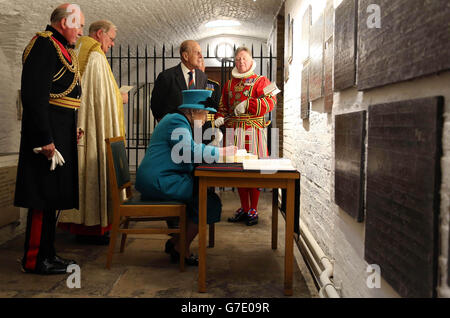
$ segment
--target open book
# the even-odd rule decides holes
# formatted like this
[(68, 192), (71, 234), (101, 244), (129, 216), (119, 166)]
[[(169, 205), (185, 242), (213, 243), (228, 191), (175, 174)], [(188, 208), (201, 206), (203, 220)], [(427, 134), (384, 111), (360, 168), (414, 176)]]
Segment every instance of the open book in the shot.
[(125, 86), (120, 87), (119, 91), (121, 92), (119, 93), (125, 94), (129, 92), (133, 87), (134, 86), (129, 86), (123, 85)]
[(265, 95), (271, 94), (273, 96), (277, 95), (280, 91), (281, 92), (278, 88), (275, 82), (273, 82), (267, 86), (263, 89)]
[(224, 163), (242, 163), (244, 160), (249, 159), (258, 159), (258, 156), (247, 152), (246, 149), (238, 149), (236, 153), (232, 155), (227, 155), (219, 160), (219, 162)]
[(245, 159), (243, 162), (243, 166), (244, 170), (251, 170), (272, 171), (294, 171), (298, 170), (292, 165), (291, 159), (279, 158), (281, 159)]

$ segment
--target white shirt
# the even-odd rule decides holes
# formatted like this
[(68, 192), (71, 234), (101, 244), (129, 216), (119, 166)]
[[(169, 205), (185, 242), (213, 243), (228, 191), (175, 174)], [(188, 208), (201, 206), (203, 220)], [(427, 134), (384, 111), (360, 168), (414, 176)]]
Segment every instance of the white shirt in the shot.
[[(189, 89), (189, 73), (191, 70), (189, 70), (181, 61), (181, 66), (183, 74), (185, 79), (187, 89), (188, 87)], [(193, 72), (194, 86), (195, 84), (195, 69), (191, 71)]]

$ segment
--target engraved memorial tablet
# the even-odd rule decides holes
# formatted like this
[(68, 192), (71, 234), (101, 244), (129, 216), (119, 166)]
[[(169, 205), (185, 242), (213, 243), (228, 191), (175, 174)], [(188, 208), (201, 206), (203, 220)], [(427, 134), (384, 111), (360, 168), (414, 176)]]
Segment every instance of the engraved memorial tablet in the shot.
[(334, 7), (333, 0), (327, 0), (324, 15), (324, 40), (325, 42), (329, 40), (333, 35), (334, 29)]
[(312, 16), (312, 9), (311, 5), (309, 5), (304, 14), (302, 20), (302, 30), (301, 35), (300, 48), (301, 62), (304, 63), (309, 59), (310, 53), (310, 32)]
[(315, 101), (323, 96), (323, 64), (324, 24), (324, 18), (322, 13), (317, 20), (313, 25), (311, 29), (311, 33), (310, 64), (310, 70), (309, 97), (310, 101)]
[(358, 90), (364, 90), (412, 79), (422, 76), (433, 74), (450, 69), (450, 0), (434, 0), (430, 1), (418, 0), (360, 0), (359, 5), (358, 34), (359, 43), (358, 48)]
[(356, 79), (356, 38), (357, 0), (344, 0), (335, 10), (335, 33), (334, 38), (335, 42), (334, 53), (334, 91), (340, 91), (354, 86)]
[(309, 64), (307, 64), (303, 66), (302, 74), (301, 87), (301, 118), (304, 119), (308, 119), (309, 117)]
[(425, 98), (369, 106), (366, 222), (365, 243), (365, 259), (370, 264), (378, 264), (381, 269), (381, 276), (403, 297), (431, 297), (436, 296), (439, 225), (440, 193), (440, 161), (441, 155), (443, 98), (439, 97)]
[(331, 36), (326, 43), (325, 41), (324, 56), (324, 108), (325, 112), (330, 113), (332, 110), (334, 93), (333, 88), (333, 58), (334, 40)]
[(362, 222), (364, 217), (363, 209), (364, 189), (363, 183), (364, 177), (364, 147), (365, 135), (366, 111), (360, 111), (346, 114), (336, 115), (335, 118), (335, 201), (338, 206), (359, 222)]

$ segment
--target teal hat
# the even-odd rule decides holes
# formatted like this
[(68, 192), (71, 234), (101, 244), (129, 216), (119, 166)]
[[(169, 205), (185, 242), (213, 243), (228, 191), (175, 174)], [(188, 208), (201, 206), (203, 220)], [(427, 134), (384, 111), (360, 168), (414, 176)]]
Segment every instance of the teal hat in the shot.
[(211, 99), (212, 92), (211, 90), (195, 89), (190, 90), (183, 90), (182, 92), (183, 100), (183, 104), (177, 107), (180, 109), (187, 108), (196, 109), (200, 109), (215, 113), (217, 110), (210, 106), (213, 103)]

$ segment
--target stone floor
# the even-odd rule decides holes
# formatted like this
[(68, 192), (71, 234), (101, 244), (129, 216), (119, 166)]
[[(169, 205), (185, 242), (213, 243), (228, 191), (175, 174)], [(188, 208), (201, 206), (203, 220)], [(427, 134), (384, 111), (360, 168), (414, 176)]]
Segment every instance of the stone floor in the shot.
[[(225, 220), (233, 214), (239, 203), (237, 194), (231, 191), (219, 192), (223, 203), (222, 221), (216, 224), (215, 247), (207, 249), (207, 293), (198, 293), (197, 288), (198, 268), (186, 266), (186, 272), (180, 273), (178, 265), (170, 263), (168, 255), (163, 252), (164, 244), (168, 237), (164, 235), (129, 236), (124, 254), (115, 253), (111, 270), (105, 269), (107, 246), (78, 245), (75, 241), (74, 236), (57, 230), (56, 247), (59, 255), (77, 260), (81, 270), (81, 288), (68, 288), (67, 283), (69, 275), (44, 276), (22, 273), (17, 259), (22, 257), (24, 234), (0, 246), (0, 297), (6, 298), (43, 297), (55, 298), (60, 297), (76, 298), (109, 297), (220, 298), (283, 298), (284, 256), (284, 218), (279, 216), (279, 246), (277, 250), (271, 250), (271, 192), (262, 192), (259, 207), (260, 221), (258, 225), (249, 227), (242, 223), (233, 225)], [(294, 294), (291, 298), (304, 298), (317, 297), (317, 291), (295, 243), (294, 246)], [(196, 253), (198, 249), (198, 239), (193, 242), (191, 250)]]

